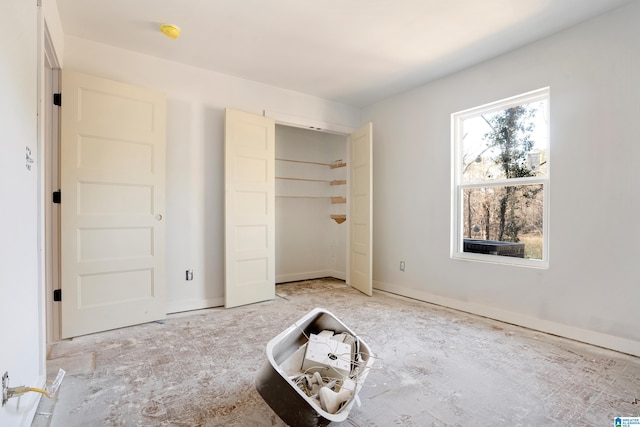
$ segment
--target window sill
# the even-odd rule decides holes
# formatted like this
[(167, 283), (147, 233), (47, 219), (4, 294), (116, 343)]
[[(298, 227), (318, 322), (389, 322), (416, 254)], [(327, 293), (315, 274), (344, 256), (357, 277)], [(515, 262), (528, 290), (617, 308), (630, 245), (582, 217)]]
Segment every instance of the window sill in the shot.
[(549, 269), (549, 264), (548, 260), (530, 259), (507, 256), (496, 255), (466, 252), (456, 252), (452, 254), (451, 258), (456, 260), (478, 262), (504, 265), (540, 269)]

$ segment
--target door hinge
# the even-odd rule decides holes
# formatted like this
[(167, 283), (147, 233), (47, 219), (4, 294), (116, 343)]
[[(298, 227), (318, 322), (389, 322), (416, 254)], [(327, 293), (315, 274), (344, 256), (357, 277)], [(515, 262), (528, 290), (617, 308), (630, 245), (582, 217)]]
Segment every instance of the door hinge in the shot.
[(62, 300), (62, 291), (61, 289), (57, 289), (53, 291), (53, 301), (56, 302), (61, 302)]
[(53, 196), (52, 199), (54, 204), (60, 204), (61, 202), (61, 190), (58, 190), (53, 192)]
[(62, 100), (62, 94), (60, 93), (54, 93), (53, 96), (53, 101), (54, 105), (59, 106), (61, 106)]

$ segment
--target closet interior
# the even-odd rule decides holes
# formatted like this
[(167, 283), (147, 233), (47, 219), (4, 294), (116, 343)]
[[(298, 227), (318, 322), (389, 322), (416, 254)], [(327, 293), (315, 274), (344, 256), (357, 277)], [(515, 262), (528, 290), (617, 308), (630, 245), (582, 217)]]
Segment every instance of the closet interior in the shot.
[(347, 261), (347, 235), (348, 219), (347, 215), (348, 181), (347, 136), (314, 130), (280, 125), (275, 126), (275, 203), (276, 283), (327, 277), (346, 279)]

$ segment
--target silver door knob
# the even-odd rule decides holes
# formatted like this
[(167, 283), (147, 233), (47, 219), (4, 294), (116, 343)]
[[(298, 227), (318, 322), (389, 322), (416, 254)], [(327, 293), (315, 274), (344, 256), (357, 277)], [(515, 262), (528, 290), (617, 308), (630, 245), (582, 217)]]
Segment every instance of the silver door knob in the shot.
[(161, 221), (163, 218), (161, 214), (157, 214), (155, 217), (157, 221)]

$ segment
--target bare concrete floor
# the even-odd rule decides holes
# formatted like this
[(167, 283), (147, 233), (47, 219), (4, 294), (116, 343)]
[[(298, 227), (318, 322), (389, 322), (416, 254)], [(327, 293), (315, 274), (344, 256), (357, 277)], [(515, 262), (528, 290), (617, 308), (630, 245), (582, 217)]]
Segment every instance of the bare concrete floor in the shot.
[(61, 366), (68, 372), (55, 401), (42, 400), (33, 427), (116, 426), (280, 426), (285, 425), (256, 392), (254, 374), (265, 361), (265, 343), (316, 306), (328, 309), (366, 341), (378, 358), (360, 394), (361, 407), (355, 406), (344, 426), (612, 426), (615, 416), (640, 416), (640, 359), (611, 351), (380, 292), (369, 298), (333, 278), (277, 286), (276, 300), (227, 310), (221, 308), (170, 316), (163, 321), (95, 334), (57, 343), (50, 348), (47, 367), (52, 378)]

